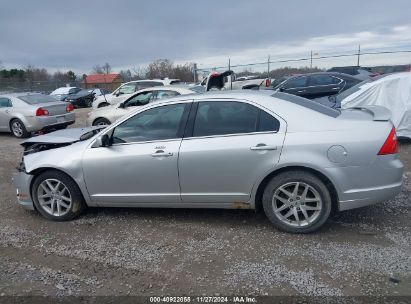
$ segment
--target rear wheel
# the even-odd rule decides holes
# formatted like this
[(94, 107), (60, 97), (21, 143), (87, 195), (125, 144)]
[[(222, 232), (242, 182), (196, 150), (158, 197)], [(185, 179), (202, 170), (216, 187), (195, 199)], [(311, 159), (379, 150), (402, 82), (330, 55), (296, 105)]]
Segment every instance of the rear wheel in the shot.
[(10, 126), (12, 132), (15, 137), (20, 138), (24, 138), (29, 137), (30, 133), (28, 132), (27, 131), (24, 124), (21, 120), (17, 119), (15, 119), (11, 121)]
[(103, 126), (110, 125), (111, 123), (110, 121), (104, 118), (99, 118), (95, 120), (92, 125), (95, 126)]
[(288, 171), (280, 174), (272, 179), (265, 188), (263, 196), (263, 205), (265, 213), (269, 219), (277, 228), (286, 232), (295, 233), (309, 233), (318, 229), (325, 223), (329, 216), (332, 204), (330, 194), (327, 188), (323, 182), (313, 174), (302, 171)]
[(67, 175), (59, 171), (49, 170), (51, 171), (46, 171), (40, 174), (35, 180), (32, 187), (32, 198), (37, 210), (45, 217), (54, 221), (65, 221), (73, 219), (81, 214), (85, 207), (84, 201), (79, 188), (75, 182)]

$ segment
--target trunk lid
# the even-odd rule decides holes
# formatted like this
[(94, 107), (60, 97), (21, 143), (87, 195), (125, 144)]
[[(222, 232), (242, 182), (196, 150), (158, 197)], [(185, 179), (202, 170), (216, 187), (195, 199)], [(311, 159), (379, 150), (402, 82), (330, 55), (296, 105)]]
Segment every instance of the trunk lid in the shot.
[(55, 102), (51, 102), (41, 103), (33, 105), (34, 106), (38, 108), (40, 108), (40, 107), (48, 111), (49, 112), (49, 116), (63, 115), (67, 113), (67, 110), (66, 110), (68, 103), (57, 101)]

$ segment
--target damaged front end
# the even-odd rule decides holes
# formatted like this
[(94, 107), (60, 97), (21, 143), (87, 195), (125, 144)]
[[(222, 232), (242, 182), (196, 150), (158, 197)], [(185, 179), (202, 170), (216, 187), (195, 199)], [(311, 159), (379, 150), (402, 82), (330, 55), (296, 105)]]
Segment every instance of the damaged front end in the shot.
[(46, 134), (30, 138), (21, 143), (24, 149), (23, 156), (22, 160), (16, 168), (20, 172), (26, 172), (24, 160), (24, 156), (35, 153), (39, 152), (63, 147), (68, 146), (76, 142), (87, 140), (95, 135), (105, 128), (104, 126), (95, 126), (97, 127), (77, 128), (61, 130)]

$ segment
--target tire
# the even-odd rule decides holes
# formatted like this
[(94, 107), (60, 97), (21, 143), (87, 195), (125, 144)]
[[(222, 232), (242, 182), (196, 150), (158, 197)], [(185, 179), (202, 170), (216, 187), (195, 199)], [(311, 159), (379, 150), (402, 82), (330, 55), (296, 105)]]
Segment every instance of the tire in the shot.
[(109, 106), (109, 103), (103, 102), (104, 103), (100, 103), (98, 106), (98, 108)]
[(111, 123), (110, 121), (104, 118), (99, 118), (95, 120), (94, 121), (92, 125), (95, 126), (99, 126), (110, 125)]
[[(316, 231), (325, 223), (329, 216), (332, 208), (332, 203), (329, 191), (323, 182), (317, 177), (310, 173), (302, 171), (289, 171), (281, 173), (269, 182), (264, 190), (262, 202), (265, 214), (274, 226), (283, 231), (291, 233), (308, 233)], [(298, 224), (297, 217), (300, 223)]]
[(32, 196), (35, 207), (45, 218), (55, 221), (66, 221), (71, 220), (79, 216), (84, 210), (86, 206), (80, 190), (78, 186), (71, 177), (59, 171), (53, 170), (49, 170), (42, 173), (35, 178), (32, 188)]
[(10, 129), (13, 135), (18, 138), (26, 138), (30, 136), (30, 133), (27, 131), (25, 126), (23, 122), (19, 119), (13, 119), (10, 123)]

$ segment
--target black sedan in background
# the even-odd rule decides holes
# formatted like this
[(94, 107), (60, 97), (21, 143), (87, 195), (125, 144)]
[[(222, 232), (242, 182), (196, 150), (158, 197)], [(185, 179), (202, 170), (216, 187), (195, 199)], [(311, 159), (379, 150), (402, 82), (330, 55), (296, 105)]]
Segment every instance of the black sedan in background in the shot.
[(362, 81), (346, 74), (329, 72), (320, 72), (318, 73), (312, 73), (294, 76), (283, 77), (274, 81), (272, 85), (273, 89), (283, 92), (311, 99), (327, 96), (335, 95), (361, 82)]
[(75, 107), (91, 107), (92, 103), (95, 98), (96, 95), (100, 95), (109, 93), (110, 92), (104, 89), (83, 89), (78, 92), (77, 93), (68, 95), (64, 100), (64, 101), (69, 102)]

